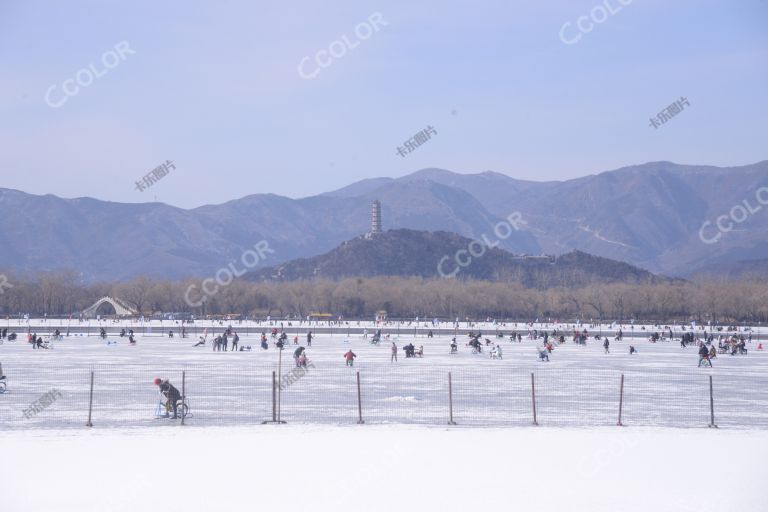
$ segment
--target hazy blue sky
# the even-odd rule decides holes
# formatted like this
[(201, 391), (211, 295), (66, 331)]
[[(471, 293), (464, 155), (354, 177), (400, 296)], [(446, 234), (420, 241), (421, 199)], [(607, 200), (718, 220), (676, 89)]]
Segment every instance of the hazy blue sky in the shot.
[[(619, 0), (595, 0), (539, 1), (304, 1), (258, 2), (130, 1), (0, 1), (0, 186), (67, 197), (86, 196), (129, 202), (157, 200), (188, 208), (263, 192), (299, 197), (333, 189), (367, 177), (404, 175), (424, 167), (439, 167), (461, 172), (498, 171), (520, 179), (546, 180), (565, 179), (656, 159), (694, 164), (737, 165), (768, 159), (768, 0), (635, 0), (624, 6)], [(315, 54), (345, 36), (355, 47), (323, 69), (315, 63)], [(168, 158), (177, 169), (145, 192), (136, 191), (134, 183)], [(657, 130), (649, 126), (650, 118), (683, 95), (691, 105)], [(405, 158), (397, 155), (397, 147), (429, 124), (438, 134)], [(70, 97), (62, 92), (63, 83), (92, 64), (99, 77)], [(386, 23), (366, 40), (355, 37), (355, 27), (377, 12)], [(123, 40), (131, 51), (112, 70), (106, 67), (101, 57)], [(601, 20), (611, 10), (604, 22), (581, 21), (591, 32), (581, 33), (575, 24), (582, 15)], [(321, 70), (313, 79), (302, 79), (297, 68), (306, 55), (305, 73)]]

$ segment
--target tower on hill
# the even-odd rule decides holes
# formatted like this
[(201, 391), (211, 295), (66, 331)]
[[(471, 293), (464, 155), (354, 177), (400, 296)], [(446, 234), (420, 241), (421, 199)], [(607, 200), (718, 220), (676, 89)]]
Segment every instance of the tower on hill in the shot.
[(371, 217), (371, 230), (369, 233), (369, 237), (373, 237), (382, 233), (381, 210), (381, 204), (379, 200), (374, 200), (372, 204)]

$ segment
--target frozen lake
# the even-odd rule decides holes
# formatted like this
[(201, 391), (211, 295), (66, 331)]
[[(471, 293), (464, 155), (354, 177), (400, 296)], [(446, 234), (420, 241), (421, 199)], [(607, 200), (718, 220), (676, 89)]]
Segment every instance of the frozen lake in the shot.
[[(768, 352), (757, 350), (758, 341), (748, 343), (749, 355), (719, 355), (711, 368), (697, 368), (696, 347), (681, 348), (677, 341), (652, 343), (641, 339), (612, 341), (610, 354), (605, 354), (601, 342), (590, 339), (585, 347), (570, 341), (555, 347), (548, 363), (538, 361), (536, 348), (542, 341), (525, 338), (519, 343), (488, 337), (503, 348), (503, 360), (491, 359), (486, 351), (475, 355), (461, 336), (457, 355), (449, 353), (450, 336), (401, 335), (372, 346), (362, 335), (317, 334), (307, 353), (313, 366), (303, 376), (280, 392), (280, 418), (291, 423), (351, 424), (358, 422), (356, 371), (360, 372), (362, 417), (366, 423), (445, 425), (449, 419), (448, 372), (452, 379), (453, 417), (458, 426), (525, 426), (533, 423), (532, 372), (535, 380), (537, 423), (546, 426), (605, 426), (617, 424), (621, 374), (624, 378), (622, 420), (625, 425), (705, 427), (710, 423), (709, 376), (713, 376), (716, 424), (722, 427), (768, 428)], [(181, 390), (182, 370), (186, 372), (185, 389), (192, 411), (187, 424), (199, 426), (257, 424), (272, 417), (272, 371), (286, 375), (293, 367), (293, 333), (282, 355), (282, 370), (278, 369), (278, 352), (271, 338), (268, 351), (260, 349), (258, 334), (242, 335), (240, 344), (253, 346), (252, 352), (213, 352), (210, 339), (203, 347), (192, 347), (195, 340), (141, 335), (136, 346), (129, 346), (125, 338), (110, 336), (108, 345), (98, 337), (71, 336), (55, 343), (53, 350), (34, 350), (23, 340), (0, 345), (0, 362), (7, 377), (7, 392), (0, 395), (0, 424), (4, 428), (79, 428), (86, 424), (89, 400), (90, 371), (94, 372), (93, 424), (96, 428), (123, 426), (166, 427), (174, 422), (153, 417), (158, 400), (154, 377), (168, 378)], [(38, 413), (24, 415), (25, 409), (52, 390), (59, 391), (51, 405)], [(405, 358), (401, 346), (409, 342), (424, 347), (424, 358)], [(345, 367), (343, 354), (351, 348), (357, 356), (354, 368)], [(394, 340), (399, 348), (397, 363), (390, 363), (391, 345)], [(630, 356), (628, 345), (635, 345), (639, 353)], [(306, 337), (299, 335), (299, 344), (306, 345)]]

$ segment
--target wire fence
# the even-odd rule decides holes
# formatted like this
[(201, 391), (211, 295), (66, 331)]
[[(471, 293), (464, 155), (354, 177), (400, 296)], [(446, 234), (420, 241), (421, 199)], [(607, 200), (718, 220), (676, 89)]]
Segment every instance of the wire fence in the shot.
[(632, 426), (768, 428), (768, 377), (764, 373), (744, 371), (720, 376), (708, 368), (672, 373), (654, 369), (627, 372), (593, 369), (542, 368), (534, 373), (498, 368), (468, 369), (420, 368), (418, 372), (406, 367), (364, 369), (311, 366), (305, 370), (285, 369), (281, 371), (217, 364), (162, 367), (140, 364), (105, 364), (84, 368), (38, 369), (34, 379), (27, 378), (31, 368), (17, 367), (8, 370), (0, 398), (0, 429), (54, 428), (81, 428), (89, 423), (96, 427), (162, 427), (181, 424), (181, 420), (168, 420), (154, 378), (167, 379), (179, 389), (189, 410), (183, 424), (202, 426), (252, 425), (275, 421), (314, 424), (406, 424), (475, 426), (482, 427), (539, 425), (543, 426), (582, 427), (622, 425)]

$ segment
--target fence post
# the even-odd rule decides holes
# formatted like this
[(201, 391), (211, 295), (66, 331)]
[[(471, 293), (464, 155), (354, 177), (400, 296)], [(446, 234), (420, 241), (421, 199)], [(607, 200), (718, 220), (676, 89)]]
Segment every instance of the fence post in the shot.
[(276, 396), (277, 390), (277, 385), (276, 372), (272, 370), (272, 422), (277, 422), (277, 400)]
[(286, 422), (285, 421), (281, 421), (278, 417), (277, 400), (278, 402), (277, 393), (277, 380), (276, 373), (273, 369), (272, 374), (272, 420), (263, 421), (262, 424), (275, 423), (281, 424)]
[(448, 425), (456, 425), (453, 418), (453, 412), (452, 389), (452, 373), (448, 371), (448, 376), (449, 398), (449, 420)]
[(713, 378), (710, 374), (709, 379), (710, 401), (710, 406), (711, 420), (709, 426), (711, 428), (717, 428), (717, 425), (715, 423), (714, 409), (713, 388)]
[(88, 427), (93, 427), (92, 420), (92, 411), (93, 397), (94, 377), (94, 373), (95, 372), (91, 371), (90, 380), (89, 404), (88, 419), (86, 425)]
[(623, 402), (624, 380), (624, 374), (621, 374), (620, 389), (620, 397), (619, 406), (618, 419), (617, 426), (623, 426), (622, 420)]
[(358, 414), (359, 418), (357, 424), (364, 424), (362, 416), (361, 394), (360, 373), (359, 371), (356, 372), (357, 386), (358, 409)]
[[(282, 389), (282, 385), (277, 388), (277, 423), (283, 423), (281, 420), (281, 405)], [(279, 349), (278, 376), (279, 382), (282, 382), (282, 353), (283, 349), (281, 346)]]
[(186, 401), (185, 388), (185, 380), (186, 382), (185, 375), (186, 373), (184, 369), (182, 372), (182, 393), (181, 408), (182, 406), (181, 415), (181, 426), (185, 425), (185, 415), (186, 417), (185, 410)]
[(532, 371), (531, 376), (531, 389), (532, 401), (533, 421), (533, 425), (538, 426), (537, 415), (536, 404), (535, 387), (534, 374)]

